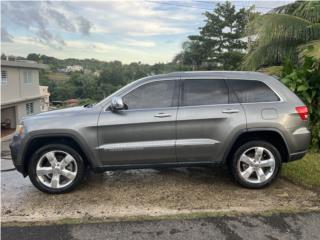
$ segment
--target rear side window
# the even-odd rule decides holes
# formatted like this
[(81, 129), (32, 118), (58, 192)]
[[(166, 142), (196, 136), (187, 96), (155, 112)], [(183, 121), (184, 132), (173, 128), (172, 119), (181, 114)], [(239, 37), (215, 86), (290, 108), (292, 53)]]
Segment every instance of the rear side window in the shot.
[(182, 100), (182, 105), (187, 106), (207, 105), (224, 104), (228, 104), (228, 89), (226, 84), (224, 80), (219, 80), (213, 79), (215, 80), (205, 79), (195, 79), (193, 80), (184, 80)]
[(177, 106), (178, 96), (179, 95), (175, 93), (176, 89), (176, 80), (166, 80), (164, 81), (158, 81), (145, 84), (135, 89), (130, 92), (125, 96), (123, 98), (124, 103), (128, 105), (128, 109), (140, 109), (159, 108), (163, 108)]
[(264, 83), (260, 81), (250, 80), (229, 80), (229, 82), (231, 86), (238, 98), (241, 103), (265, 102), (273, 102), (278, 101), (280, 100), (276, 93), (272, 90)]

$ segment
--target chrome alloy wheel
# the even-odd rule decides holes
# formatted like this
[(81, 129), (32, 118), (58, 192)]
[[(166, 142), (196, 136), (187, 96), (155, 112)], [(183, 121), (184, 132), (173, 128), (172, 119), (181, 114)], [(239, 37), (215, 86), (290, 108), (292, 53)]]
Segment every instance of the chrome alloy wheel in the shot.
[(55, 151), (50, 151), (41, 156), (41, 157), (37, 164), (36, 169), (36, 173), (38, 178), (41, 183), (50, 188), (59, 189), (67, 186), (71, 184), (74, 180), (77, 175), (78, 168), (76, 160), (68, 153), (63, 151), (57, 150), (53, 150)]
[(237, 164), (237, 167), (241, 177), (246, 181), (250, 183), (263, 183), (270, 179), (273, 174), (275, 170), (275, 165), (276, 163), (275, 158), (271, 151), (263, 147), (252, 147), (245, 151), (241, 156)]

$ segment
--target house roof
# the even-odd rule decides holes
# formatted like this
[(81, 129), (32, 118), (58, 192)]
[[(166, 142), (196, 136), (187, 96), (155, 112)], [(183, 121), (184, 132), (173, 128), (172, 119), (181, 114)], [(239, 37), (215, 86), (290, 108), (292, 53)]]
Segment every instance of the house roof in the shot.
[(24, 68), (39, 69), (46, 69), (47, 67), (48, 66), (44, 64), (40, 64), (29, 61), (15, 61), (1, 60), (1, 66), (12, 67)]

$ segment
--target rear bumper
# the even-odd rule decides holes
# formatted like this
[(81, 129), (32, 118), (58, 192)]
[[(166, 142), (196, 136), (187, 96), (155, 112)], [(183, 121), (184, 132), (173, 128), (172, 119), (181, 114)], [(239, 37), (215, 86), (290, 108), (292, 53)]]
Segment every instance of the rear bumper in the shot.
[(297, 129), (293, 129), (290, 131), (289, 146), (289, 156), (288, 161), (293, 161), (298, 160), (303, 158), (308, 151), (308, 147), (309, 147), (311, 140), (311, 134), (308, 128), (306, 127), (301, 127)]
[(303, 151), (290, 154), (289, 157), (288, 161), (293, 161), (301, 159), (305, 156), (308, 151), (306, 150), (307, 151)]

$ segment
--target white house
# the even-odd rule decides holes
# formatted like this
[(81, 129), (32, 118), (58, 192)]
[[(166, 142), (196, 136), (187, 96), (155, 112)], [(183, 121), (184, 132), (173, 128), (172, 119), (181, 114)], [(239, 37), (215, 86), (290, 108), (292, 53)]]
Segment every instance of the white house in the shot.
[(39, 86), (39, 70), (46, 68), (46, 65), (27, 61), (13, 61), (1, 60), (1, 125), (5, 127), (15, 128), (16, 126), (24, 116), (40, 112), (41, 110), (41, 99), (43, 98), (40, 93)]

